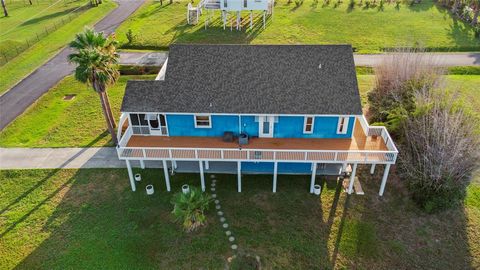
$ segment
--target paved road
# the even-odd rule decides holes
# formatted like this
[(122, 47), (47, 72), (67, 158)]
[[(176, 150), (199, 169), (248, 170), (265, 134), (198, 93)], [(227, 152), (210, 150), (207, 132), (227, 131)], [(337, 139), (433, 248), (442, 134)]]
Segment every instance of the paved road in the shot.
[[(480, 66), (480, 53), (432, 53), (433, 57), (435, 58), (435, 62), (442, 66)], [(378, 64), (384, 57), (388, 57), (388, 54), (361, 55), (357, 54), (358, 55), (354, 55), (355, 64), (358, 66), (374, 66)]]
[[(168, 54), (167, 52), (150, 52), (146, 53), (140, 52), (122, 52), (121, 54), (120, 63), (126, 65), (161, 66), (165, 60)], [(436, 63), (443, 66), (480, 66), (480, 53), (435, 53), (431, 54), (436, 58)], [(386, 54), (365, 55), (357, 54), (353, 56), (357, 66), (375, 66), (385, 57), (389, 56)]]
[[(74, 67), (67, 62), (67, 57), (72, 51), (68, 48), (64, 48), (54, 57), (0, 97), (0, 130), (1, 130), (46, 92), (64, 77), (73, 72)], [(107, 34), (111, 33), (132, 13), (143, 4), (144, 0), (116, 0), (119, 6), (94, 26), (97, 31), (103, 31)]]

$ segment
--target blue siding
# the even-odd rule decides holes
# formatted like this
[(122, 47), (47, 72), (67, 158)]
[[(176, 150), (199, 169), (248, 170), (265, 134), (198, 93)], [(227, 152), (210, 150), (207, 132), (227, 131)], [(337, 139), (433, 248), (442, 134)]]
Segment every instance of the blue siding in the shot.
[(346, 134), (336, 134), (337, 130), (338, 122), (339, 117), (335, 117), (331, 116), (327, 117), (315, 117), (314, 125), (314, 129), (312, 134), (303, 134), (304, 124), (304, 117), (300, 116), (280, 116), (278, 123), (275, 123), (274, 132), (274, 137), (277, 138), (350, 138), (352, 134), (353, 127), (355, 118), (350, 116), (348, 131)]
[(211, 128), (195, 128), (194, 117), (193, 115), (167, 115), (167, 120), (168, 126), (169, 136), (222, 136), (225, 131), (231, 131), (238, 135), (238, 116), (214, 115), (211, 116)]
[(259, 132), (259, 126), (258, 122), (255, 122), (255, 116), (242, 116), (241, 118), (242, 132), (246, 132), (249, 136), (258, 136)]
[[(242, 172), (252, 173), (268, 173), (273, 174), (274, 166), (274, 162), (242, 162)], [(290, 173), (307, 174), (311, 174), (311, 163), (278, 163), (278, 173)]]
[[(312, 134), (303, 134), (304, 116), (280, 116), (277, 123), (274, 124), (274, 138), (350, 138), (352, 134), (355, 117), (350, 117), (347, 134), (337, 134), (338, 117), (328, 116), (323, 116), (315, 117), (314, 130)], [(211, 115), (212, 128), (195, 128), (193, 115), (175, 115), (169, 114), (167, 117), (169, 136), (222, 136), (225, 131), (232, 131), (237, 136), (239, 133), (238, 120), (238, 116), (222, 115)], [(258, 131), (259, 124), (255, 120), (255, 116), (241, 116), (241, 126), (242, 132), (246, 132), (250, 136), (258, 136), (259, 130)]]

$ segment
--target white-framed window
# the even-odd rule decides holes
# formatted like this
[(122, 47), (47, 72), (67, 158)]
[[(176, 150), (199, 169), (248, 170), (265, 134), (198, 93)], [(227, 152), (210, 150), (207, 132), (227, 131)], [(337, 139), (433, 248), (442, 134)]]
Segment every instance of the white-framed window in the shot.
[(312, 116), (305, 116), (304, 119), (304, 124), (303, 133), (306, 134), (311, 134), (313, 133), (314, 125), (314, 117)]
[(338, 122), (337, 130), (337, 134), (346, 134), (348, 130), (349, 117), (339, 117)]
[(195, 115), (194, 118), (195, 124), (195, 128), (211, 128), (211, 116), (209, 115)]

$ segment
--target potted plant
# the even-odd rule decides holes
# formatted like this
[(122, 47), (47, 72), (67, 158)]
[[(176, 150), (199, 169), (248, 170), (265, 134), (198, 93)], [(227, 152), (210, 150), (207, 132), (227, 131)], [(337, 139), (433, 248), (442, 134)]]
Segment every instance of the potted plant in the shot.
[(187, 232), (193, 231), (206, 224), (206, 218), (205, 211), (208, 210), (210, 204), (212, 200), (211, 196), (206, 193), (203, 193), (199, 188), (193, 187), (189, 187), (190, 191), (186, 193), (182, 192), (176, 193), (172, 198), (171, 202), (174, 206), (172, 213), (175, 217), (176, 221), (182, 223), (182, 225)]

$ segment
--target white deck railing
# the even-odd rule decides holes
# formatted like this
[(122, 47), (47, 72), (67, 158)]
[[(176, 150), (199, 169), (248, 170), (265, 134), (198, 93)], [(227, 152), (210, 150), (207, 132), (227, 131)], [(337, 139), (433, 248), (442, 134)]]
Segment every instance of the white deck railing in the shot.
[(378, 136), (382, 138), (388, 150), (391, 151), (398, 152), (398, 151), (390, 135), (387, 130), (384, 126), (370, 126), (364, 116), (362, 115), (362, 116), (357, 118), (359, 121), (366, 136)]
[(127, 147), (127, 144), (133, 134), (130, 125), (121, 138), (117, 147), (117, 152), (120, 159), (143, 160), (179, 160), (194, 161), (198, 160), (221, 161), (251, 161), (258, 162), (262, 161), (303, 162), (334, 163), (347, 163), (351, 162), (371, 164), (395, 164), (398, 152), (392, 140), (385, 127), (369, 126), (365, 119), (359, 119), (365, 134), (369, 136), (376, 135), (382, 138), (386, 145), (388, 150), (299, 150), (277, 149), (219, 148), (205, 148), (201, 147), (193, 148), (163, 147)]
[(158, 147), (126, 147), (118, 146), (117, 151), (120, 159), (175, 160), (205, 160), (216, 161), (273, 161), (296, 162), (346, 163), (347, 162), (370, 163), (395, 163), (398, 152), (392, 151), (356, 150), (343, 151), (329, 150), (292, 150), (270, 149), (211, 148), (180, 148)]

